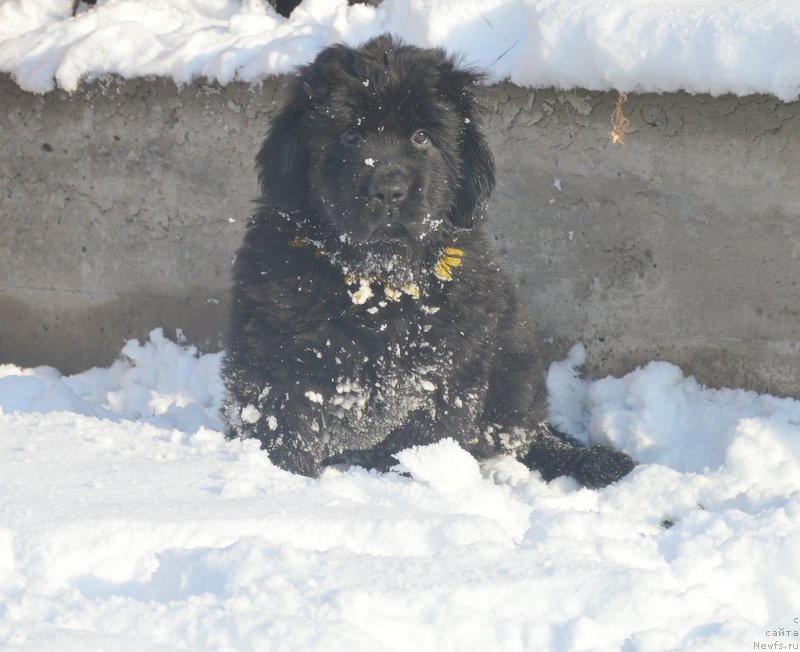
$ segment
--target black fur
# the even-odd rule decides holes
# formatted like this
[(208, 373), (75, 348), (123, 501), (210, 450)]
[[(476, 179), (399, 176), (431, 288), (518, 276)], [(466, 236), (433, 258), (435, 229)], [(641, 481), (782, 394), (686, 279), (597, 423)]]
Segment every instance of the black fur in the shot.
[(494, 186), (494, 160), (478, 127), (473, 89), (480, 75), (460, 68), (440, 49), (418, 49), (383, 35), (354, 50), (343, 45), (326, 48), (290, 82), (288, 97), (256, 159), (263, 198), (237, 256), (225, 374), (229, 397), (226, 415), (232, 434), (260, 439), (275, 464), (306, 475), (317, 475), (323, 465), (343, 462), (386, 468), (397, 450), (450, 436), (479, 458), (511, 451), (549, 478), (570, 473), (589, 486), (603, 485), (627, 473), (633, 465), (623, 453), (595, 447), (586, 448), (551, 433), (542, 423), (543, 385), (528, 327), (518, 319), (514, 292), (490, 255), (480, 222), (483, 206)]

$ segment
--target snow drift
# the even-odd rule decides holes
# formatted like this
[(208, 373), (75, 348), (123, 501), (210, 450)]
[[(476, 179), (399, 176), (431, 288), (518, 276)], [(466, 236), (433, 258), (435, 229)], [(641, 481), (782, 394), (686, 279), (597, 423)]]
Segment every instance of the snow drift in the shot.
[(0, 648), (10, 650), (560, 650), (750, 650), (755, 643), (796, 642), (800, 582), (800, 402), (739, 391), (706, 389), (668, 363), (656, 362), (622, 377), (587, 382), (579, 377), (580, 348), (550, 370), (549, 387), (554, 420), (578, 436), (624, 448), (643, 462), (628, 478), (599, 492), (580, 488), (568, 478), (546, 484), (516, 461), (503, 457), (480, 466), (451, 440), (402, 452), (396, 472), (381, 475), (356, 468), (345, 471), (330, 469), (316, 481), (276, 469), (254, 441), (225, 441), (215, 417), (222, 397), (218, 354), (202, 356), (154, 331), (148, 343), (129, 342), (116, 364), (65, 378), (52, 368), (0, 367), (0, 606)]

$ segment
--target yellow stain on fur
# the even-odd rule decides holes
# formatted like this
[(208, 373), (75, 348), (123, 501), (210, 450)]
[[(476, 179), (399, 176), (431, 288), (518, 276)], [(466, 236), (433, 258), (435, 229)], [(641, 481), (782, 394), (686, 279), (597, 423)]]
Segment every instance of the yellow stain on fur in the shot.
[(419, 299), (420, 295), (420, 288), (415, 284), (403, 284), (402, 291), (406, 294), (410, 296), (414, 299)]
[(453, 247), (447, 247), (443, 250), (443, 254), (436, 263), (434, 270), (434, 275), (439, 279), (443, 281), (451, 281), (453, 278), (452, 269), (462, 265), (462, 258), (464, 254), (463, 250)]

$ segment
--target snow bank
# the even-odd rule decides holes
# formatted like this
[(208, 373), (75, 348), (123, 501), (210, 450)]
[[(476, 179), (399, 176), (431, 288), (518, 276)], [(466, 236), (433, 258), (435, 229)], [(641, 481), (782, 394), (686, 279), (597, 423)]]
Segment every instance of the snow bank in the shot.
[(45, 413), (63, 411), (113, 420), (135, 420), (165, 428), (176, 428), (190, 433), (201, 427), (220, 429), (219, 411), (225, 388), (220, 376), (221, 353), (199, 356), (196, 347), (185, 347), (168, 340), (160, 328), (150, 332), (150, 341), (142, 345), (136, 340), (129, 341), (121, 351), (120, 359), (107, 369), (95, 368), (66, 378), (50, 366), (24, 370), (10, 364), (0, 365), (0, 413), (25, 412)]
[(490, 82), (506, 78), (524, 86), (661, 92), (685, 90), (691, 93), (770, 93), (787, 102), (800, 95), (800, 6), (788, 0), (684, 0), (668, 3), (651, 0), (613, 0), (601, 3), (591, 0), (385, 0), (378, 8), (346, 5), (346, 0), (306, 0), (287, 20), (279, 16), (262, 0), (102, 0), (91, 10), (84, 4), (75, 19), (70, 16), (71, 3), (66, 0), (5, 0), (0, 6), (0, 71), (10, 72), (24, 89), (43, 93), (56, 85), (73, 92), (81, 80), (113, 73), (126, 77), (161, 75), (183, 84), (198, 76), (225, 84), (234, 80), (257, 81), (310, 61), (322, 47), (340, 40), (354, 45), (388, 30), (419, 46), (441, 46), (464, 55), (465, 62), (487, 69)]
[(708, 390), (667, 363), (653, 363), (622, 378), (585, 381), (578, 374), (584, 355), (579, 348), (550, 372), (552, 419), (578, 436), (623, 447), (644, 462), (628, 478), (601, 491), (581, 490), (568, 478), (546, 484), (513, 459), (502, 458), (480, 465), (444, 434), (442, 443), (401, 452), (397, 473), (329, 470), (316, 481), (276, 469), (254, 441), (226, 441), (217, 429), (216, 410), (222, 399), (218, 355), (201, 356), (154, 331), (148, 343), (129, 342), (116, 364), (65, 378), (53, 369), (1, 367), (0, 394), (0, 650), (195, 650), (370, 650), (551, 650), (634, 651), (755, 649), (753, 644), (800, 643), (800, 402), (732, 390)]

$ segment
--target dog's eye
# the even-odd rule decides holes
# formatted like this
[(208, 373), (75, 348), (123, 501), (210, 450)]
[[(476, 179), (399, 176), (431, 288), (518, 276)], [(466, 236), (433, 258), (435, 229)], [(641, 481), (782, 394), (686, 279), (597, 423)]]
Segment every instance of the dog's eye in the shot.
[(412, 136), (412, 141), (417, 145), (423, 146), (428, 144), (430, 140), (429, 135), (425, 130), (416, 130)]
[(350, 145), (358, 144), (362, 139), (360, 132), (354, 129), (349, 129), (344, 132), (341, 138), (343, 143)]

